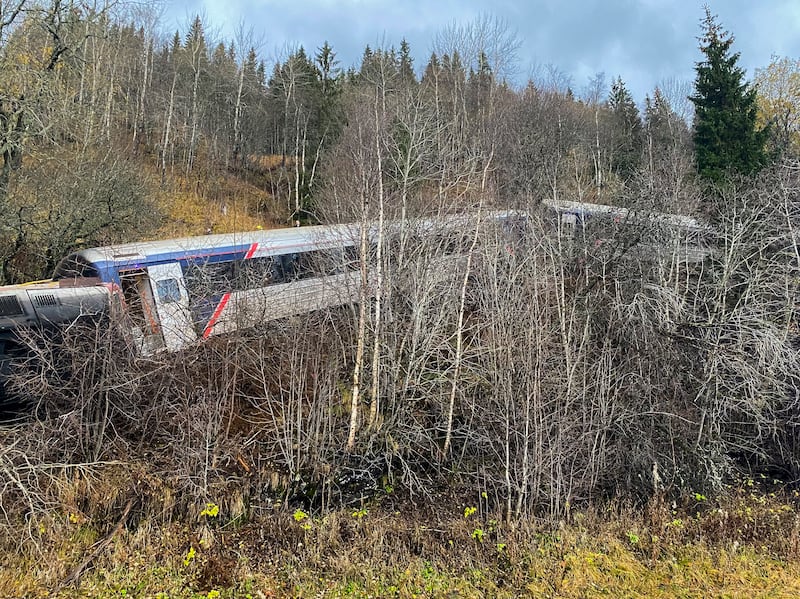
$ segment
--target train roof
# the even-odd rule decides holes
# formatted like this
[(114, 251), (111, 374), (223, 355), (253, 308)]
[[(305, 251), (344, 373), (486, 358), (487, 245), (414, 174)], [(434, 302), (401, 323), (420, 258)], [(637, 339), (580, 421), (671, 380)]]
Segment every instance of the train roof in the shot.
[[(188, 257), (216, 252), (229, 248), (247, 248), (256, 243), (265, 250), (278, 249), (288, 252), (295, 247), (300, 248), (312, 244), (323, 249), (327, 247), (337, 247), (357, 240), (360, 227), (360, 223), (348, 223), (344, 224), (322, 225), (261, 230), (256, 231), (186, 237), (173, 239), (125, 243), (82, 250), (74, 253), (92, 262), (99, 261), (126, 261), (132, 256), (153, 257), (165, 254), (173, 255), (177, 253), (184, 254)], [(406, 221), (409, 226), (416, 229), (435, 229), (439, 226), (452, 227), (470, 222), (479, 214), (464, 214), (441, 217), (421, 218)], [(508, 217), (513, 213), (508, 211), (491, 211), (482, 214), (482, 218), (489, 220), (500, 220)], [(377, 229), (377, 223), (371, 222), (370, 229)], [(387, 226), (398, 226), (395, 221)]]
[(694, 230), (712, 231), (710, 226), (690, 216), (658, 212), (653, 210), (647, 210), (631, 209), (623, 207), (565, 200), (544, 199), (543, 204), (559, 212), (567, 212), (586, 215), (606, 215), (625, 219), (630, 218), (635, 222), (648, 221), (674, 227), (681, 227)]
[[(356, 223), (321, 225), (220, 234), (118, 244), (81, 250), (68, 255), (55, 270), (54, 278), (71, 275), (77, 263), (93, 267), (103, 281), (115, 278), (112, 271), (120, 269), (136, 269), (159, 263), (197, 259), (228, 259), (232, 256), (251, 257), (306, 251), (310, 249), (329, 249), (358, 243), (360, 224)], [(472, 221), (478, 213), (446, 216), (441, 218), (422, 218), (410, 220), (405, 223), (415, 229), (435, 229), (440, 226), (453, 229)], [(482, 213), (481, 219), (498, 221), (508, 217), (511, 212), (490, 212)], [(377, 230), (377, 223), (371, 222), (370, 230)], [(387, 225), (395, 228), (399, 223), (393, 222)]]
[(345, 239), (351, 238), (356, 230), (352, 225), (331, 225), (273, 229), (238, 233), (218, 234), (152, 241), (134, 242), (87, 249), (75, 253), (92, 262), (101, 261), (126, 262), (133, 257), (156, 258), (165, 254), (174, 260), (179, 253), (183, 258), (219, 253), (231, 252), (257, 244), (265, 249), (302, 247), (312, 243), (322, 245), (341, 245)]
[(55, 269), (54, 279), (73, 276), (75, 272), (84, 272), (84, 267), (92, 269), (103, 281), (115, 280), (117, 271), (122, 270), (138, 269), (161, 263), (199, 259), (221, 260), (253, 256), (257, 250), (259, 256), (304, 251), (310, 248), (327, 249), (344, 245), (357, 238), (357, 226), (347, 224), (286, 228), (224, 234), (217, 234), (162, 240), (125, 243), (81, 250), (66, 256)]

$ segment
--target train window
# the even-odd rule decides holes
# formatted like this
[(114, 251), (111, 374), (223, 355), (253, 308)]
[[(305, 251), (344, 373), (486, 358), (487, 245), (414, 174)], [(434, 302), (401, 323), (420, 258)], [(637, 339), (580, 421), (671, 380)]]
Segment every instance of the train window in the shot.
[(204, 270), (209, 285), (215, 290), (230, 291), (235, 288), (234, 282), (236, 277), (236, 267), (234, 262), (218, 262), (220, 263), (206, 264)]
[(294, 261), (296, 278), (301, 279), (309, 278), (317, 276), (328, 276), (344, 272), (347, 267), (341, 248), (333, 248), (328, 250), (316, 250), (297, 254)]
[(298, 278), (303, 279), (315, 276), (315, 275), (324, 273), (322, 252), (316, 251), (300, 253), (297, 259), (297, 270)]
[(297, 256), (296, 263), (297, 278), (302, 279), (308, 278), (319, 275), (329, 274), (328, 261), (325, 252), (319, 251), (303, 252)]
[(282, 280), (285, 282), (293, 281), (299, 278), (298, 273), (298, 253), (291, 253), (289, 254), (284, 254), (279, 256), (282, 274)]
[(359, 249), (355, 246), (344, 246), (343, 256), (346, 270), (358, 270), (360, 266)]
[(56, 280), (71, 278), (100, 278), (100, 274), (96, 267), (86, 259), (77, 254), (72, 254), (63, 259), (56, 268), (52, 278)]
[(340, 248), (335, 248), (324, 252), (323, 269), (324, 274), (328, 275), (341, 274), (350, 271), (359, 269), (359, 264), (357, 252), (353, 246), (347, 246)]
[(319, 276), (336, 274), (359, 268), (358, 249), (352, 245), (328, 250), (318, 250), (252, 258), (245, 260), (218, 262), (187, 262), (183, 268), (184, 278), (187, 289), (191, 298), (210, 297), (233, 291), (242, 291)]
[(191, 298), (195, 298), (208, 296), (210, 291), (209, 282), (205, 273), (204, 264), (200, 263), (190, 262), (184, 268), (184, 278), (187, 289)]
[(340, 274), (340, 273), (345, 272), (345, 263), (342, 250), (339, 248), (335, 248), (321, 252), (321, 271), (326, 275)]
[(255, 289), (282, 282), (283, 276), (281, 260), (276, 256), (267, 256), (245, 260), (237, 264), (235, 285), (237, 290)]
[(180, 301), (181, 297), (180, 288), (177, 280), (175, 279), (156, 280), (156, 287), (158, 298), (161, 303), (175, 303)]
[(194, 297), (210, 297), (235, 290), (235, 267), (233, 262), (219, 262), (213, 263), (191, 262), (184, 266), (184, 277), (189, 294)]

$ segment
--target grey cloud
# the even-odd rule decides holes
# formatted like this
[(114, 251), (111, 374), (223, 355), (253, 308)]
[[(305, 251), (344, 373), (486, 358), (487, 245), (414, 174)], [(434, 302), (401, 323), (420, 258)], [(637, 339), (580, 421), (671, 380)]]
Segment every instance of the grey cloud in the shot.
[[(605, 72), (608, 81), (620, 75), (639, 101), (664, 79), (693, 80), (695, 62), (700, 58), (697, 39), (703, 14), (703, 0), (494, 0), (390, 0), (204, 0), (188, 0), (173, 4), (168, 14), (182, 16), (203, 6), (212, 23), (230, 34), (242, 16), (266, 42), (266, 48), (279, 50), (299, 44), (312, 53), (328, 39), (344, 67), (357, 66), (365, 46), (397, 46), (404, 37), (410, 42), (418, 70), (427, 60), (436, 34), (455, 21), (467, 23), (485, 13), (505, 20), (522, 41), (519, 53), (520, 73), (526, 76), (534, 65), (552, 64), (571, 77), (579, 90), (595, 72)], [(712, 9), (736, 38), (735, 49), (742, 54), (741, 63), (751, 76), (755, 68), (768, 64), (772, 53), (800, 58), (800, 4), (795, 0), (765, 0), (757, 4), (747, 0), (718, 1)]]

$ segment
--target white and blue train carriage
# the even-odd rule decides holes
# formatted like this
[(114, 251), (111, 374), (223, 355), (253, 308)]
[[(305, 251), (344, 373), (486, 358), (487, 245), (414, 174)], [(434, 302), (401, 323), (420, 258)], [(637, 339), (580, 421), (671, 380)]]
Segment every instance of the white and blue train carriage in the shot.
[(55, 270), (53, 281), (94, 281), (107, 289), (112, 304), (120, 306), (128, 317), (133, 335), (141, 352), (146, 355), (163, 349), (174, 351), (200, 339), (296, 314), (351, 302), (357, 299), (359, 280), (357, 253), (358, 228), (350, 225), (333, 225), (269, 230), (117, 245), (83, 250), (66, 257)]
[[(17, 334), (25, 328), (54, 326), (104, 314), (118, 306), (126, 316), (139, 351), (147, 355), (161, 350), (176, 351), (200, 339), (273, 320), (334, 306), (357, 302), (362, 278), (358, 253), (361, 228), (356, 224), (279, 229), (116, 245), (83, 250), (69, 255), (58, 265), (51, 280), (0, 287), (0, 371), (5, 370), (11, 357), (24, 349)], [(464, 242), (479, 221), (496, 224), (506, 237), (526, 223), (527, 214), (515, 211), (492, 211), (386, 224), (385, 232), (389, 239), (405, 230), (424, 238), (444, 238), (427, 266), (433, 271), (454, 272), (469, 244)], [(573, 202), (545, 200), (543, 205), (567, 224), (583, 223), (588, 218), (642, 221), (642, 216), (622, 208)], [(685, 216), (650, 213), (644, 219), (695, 232), (707, 232), (709, 227)], [(377, 227), (373, 222), (366, 232), (370, 246), (376, 242)], [(687, 250), (687, 262), (702, 259), (707, 252), (702, 247), (697, 257)]]
[[(162, 350), (174, 351), (211, 336), (294, 315), (357, 302), (363, 278), (359, 254), (361, 227), (357, 223), (280, 229), (123, 244), (82, 250), (66, 256), (56, 268), (52, 280), (0, 287), (0, 370), (5, 370), (20, 348), (19, 333), (23, 328), (56, 326), (120, 311), (139, 352), (146, 356)], [(502, 224), (521, 218), (518, 213), (492, 212), (479, 215), (473, 214), (387, 224), (384, 232), (390, 240), (402, 230), (433, 239), (468, 234), (479, 220)], [(442, 243), (440, 248), (445, 260), (464, 245)], [(373, 222), (367, 230), (367, 241), (372, 247), (377, 240), (377, 227)], [(369, 284), (374, 277), (373, 267), (366, 267)], [(428, 264), (433, 268), (441, 256)]]
[(82, 250), (65, 257), (56, 268), (51, 280), (0, 287), (0, 365), (5, 370), (20, 348), (18, 335), (21, 329), (35, 327), (48, 328), (98, 316), (117, 308), (124, 314), (139, 351), (146, 355), (162, 350), (174, 351), (203, 338), (266, 321), (357, 300), (360, 279), (358, 256), (359, 228), (350, 224), (259, 231), (123, 244)]
[(712, 252), (710, 246), (714, 231), (711, 226), (693, 217), (687, 215), (664, 213), (652, 210), (631, 209), (623, 207), (566, 200), (544, 199), (542, 203), (545, 209), (557, 217), (557, 228), (560, 233), (569, 236), (579, 238), (595, 227), (591, 232), (595, 245), (602, 244), (605, 240), (602, 235), (607, 231), (606, 226), (622, 226), (635, 229), (640, 233), (646, 232), (645, 239), (635, 244), (639, 252), (633, 255), (662, 256), (669, 256), (687, 264), (702, 263)]

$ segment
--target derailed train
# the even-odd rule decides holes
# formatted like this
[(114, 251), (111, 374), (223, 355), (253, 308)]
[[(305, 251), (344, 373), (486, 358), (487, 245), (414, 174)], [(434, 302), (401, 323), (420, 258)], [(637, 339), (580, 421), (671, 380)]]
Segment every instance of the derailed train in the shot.
[(162, 350), (174, 351), (198, 340), (261, 320), (280, 318), (294, 313), (352, 301), (352, 289), (358, 290), (357, 229), (344, 225), (334, 225), (272, 230), (124, 244), (83, 250), (67, 256), (56, 268), (51, 280), (0, 288), (0, 351), (6, 367), (19, 349), (18, 332), (23, 328), (36, 327), (49, 328), (86, 318), (91, 319), (115, 309), (123, 309), (138, 350), (146, 355)]
[[(139, 352), (145, 356), (161, 351), (174, 351), (211, 336), (298, 314), (358, 301), (362, 276), (359, 253), (361, 227), (357, 225), (333, 225), (280, 229), (115, 245), (78, 251), (66, 257), (55, 270), (51, 280), (0, 287), (0, 377), (7, 372), (12, 361), (26, 350), (19, 333), (30, 328), (51, 329), (83, 319), (94, 319), (116, 309), (125, 314), (129, 334)], [(545, 211), (557, 215), (563, 225), (585, 224), (591, 217), (628, 217), (626, 209), (571, 202), (544, 202)], [(437, 235), (443, 229), (459, 233), (475, 229), (474, 215), (412, 223), (417, 233)], [(525, 222), (524, 212), (486, 212), (481, 218), (508, 229), (511, 223)], [(669, 226), (703, 229), (693, 218), (660, 215), (671, 220)], [(371, 226), (366, 233), (366, 243), (375, 244), (376, 231)]]
[[(346, 224), (268, 230), (124, 244), (81, 250), (62, 259), (50, 280), (0, 287), (0, 377), (9, 370), (12, 361), (27, 351), (19, 333), (32, 328), (48, 330), (84, 319), (95, 319), (115, 311), (124, 314), (128, 334), (140, 354), (150, 355), (160, 351), (175, 351), (208, 337), (297, 314), (358, 302), (363, 277), (360, 266), (361, 226)], [(457, 234), (474, 229), (477, 219), (466, 216), (408, 222), (408, 227), (414, 235), (440, 235), (442, 230)], [(482, 221), (504, 222), (511, 213), (497, 212), (481, 216)], [(378, 234), (373, 224), (365, 232), (365, 243), (374, 247)], [(396, 232), (396, 223), (386, 227)]]

